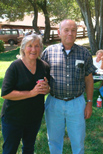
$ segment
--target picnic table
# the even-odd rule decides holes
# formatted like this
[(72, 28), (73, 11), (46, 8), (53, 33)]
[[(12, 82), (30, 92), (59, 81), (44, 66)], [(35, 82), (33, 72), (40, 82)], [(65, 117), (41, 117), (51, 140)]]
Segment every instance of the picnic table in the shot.
[(95, 74), (97, 75), (93, 75), (93, 80), (95, 81), (96, 80), (100, 81), (103, 80), (103, 74)]
[(103, 70), (100, 69), (96, 71), (94, 75), (93, 73), (93, 77), (94, 83), (101, 81), (100, 85), (98, 86), (100, 87), (94, 87), (95, 90), (99, 90), (102, 85), (103, 85)]
[(93, 75), (94, 82), (96, 80), (100, 80), (99, 81), (103, 80), (103, 69), (97, 69)]

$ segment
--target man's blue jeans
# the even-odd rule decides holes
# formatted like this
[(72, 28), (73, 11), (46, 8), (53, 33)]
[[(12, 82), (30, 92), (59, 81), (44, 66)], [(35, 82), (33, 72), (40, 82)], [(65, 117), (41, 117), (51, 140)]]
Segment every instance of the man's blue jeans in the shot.
[(18, 126), (8, 123), (7, 124), (4, 120), (4, 117), (2, 117), (2, 132), (4, 140), (3, 149), (3, 153), (1, 154), (16, 154), (18, 147), (20, 143), (21, 138), (22, 139), (23, 145), (22, 150), (22, 154), (34, 154), (34, 146), (37, 134), (41, 124), (41, 121), (37, 122), (34, 123), (30, 125), (30, 124), (26, 126), (20, 126), (16, 125)]
[(68, 136), (69, 136), (71, 143), (72, 150), (73, 154), (84, 154), (84, 148), (85, 130), (85, 121), (84, 116), (85, 104), (85, 100), (83, 95), (82, 95), (79, 97), (69, 101), (65, 101), (61, 100), (55, 98), (50, 95), (48, 95), (45, 105), (45, 115), (47, 127), (48, 139), (50, 154), (62, 154), (63, 145), (63, 141), (65, 130), (65, 125), (67, 128)]

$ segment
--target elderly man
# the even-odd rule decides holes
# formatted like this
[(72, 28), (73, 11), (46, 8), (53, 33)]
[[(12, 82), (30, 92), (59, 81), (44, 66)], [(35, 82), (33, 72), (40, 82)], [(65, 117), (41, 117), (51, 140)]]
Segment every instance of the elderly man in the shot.
[[(61, 43), (53, 45), (50, 46), (46, 48), (42, 54), (42, 59), (46, 61), (50, 66), (50, 83), (51, 89), (50, 93), (47, 98), (45, 105), (45, 112), (47, 128), (49, 148), (51, 154), (62, 154), (63, 144), (63, 140), (65, 129), (65, 125), (67, 128), (68, 136), (69, 136), (71, 143), (72, 150), (73, 154), (84, 154), (84, 150), (85, 128), (85, 119), (91, 118), (92, 110), (93, 87), (93, 81), (92, 72), (94, 72), (95, 67), (93, 66), (92, 57), (87, 49), (78, 45), (74, 44), (76, 37), (77, 31), (77, 27), (76, 23), (72, 20), (68, 19), (66, 19), (61, 22), (60, 27), (58, 31), (58, 33), (61, 39)], [(87, 103), (86, 105), (85, 100), (83, 94), (85, 90), (86, 91), (87, 97)]]

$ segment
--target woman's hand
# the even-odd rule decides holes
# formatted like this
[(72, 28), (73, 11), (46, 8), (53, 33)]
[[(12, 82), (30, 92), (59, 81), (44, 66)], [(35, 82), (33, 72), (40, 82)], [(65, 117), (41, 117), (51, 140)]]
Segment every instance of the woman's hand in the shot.
[(37, 85), (31, 90), (32, 94), (33, 95), (44, 94), (44, 95), (48, 93), (49, 93), (50, 89), (49, 84), (48, 86), (48, 81), (46, 77), (44, 77), (44, 81), (37, 83)]

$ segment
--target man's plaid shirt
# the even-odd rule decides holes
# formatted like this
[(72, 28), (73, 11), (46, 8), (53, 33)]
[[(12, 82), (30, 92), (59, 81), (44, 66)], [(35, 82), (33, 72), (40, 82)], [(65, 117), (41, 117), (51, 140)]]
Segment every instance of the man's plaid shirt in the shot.
[(43, 51), (41, 59), (42, 59), (47, 62), (50, 66), (50, 80), (51, 94), (56, 96), (57, 97), (62, 99), (66, 97), (67, 98), (78, 96), (78, 95), (83, 93), (85, 88), (85, 76), (88, 76), (89, 74), (94, 72), (95, 68), (93, 64), (92, 57), (88, 50), (86, 48), (79, 46), (75, 44), (73, 45), (69, 54), (67, 55), (65, 51), (64, 47), (61, 42), (60, 44), (58, 44), (52, 45), (48, 47)]

